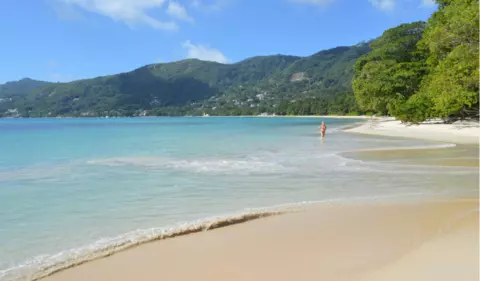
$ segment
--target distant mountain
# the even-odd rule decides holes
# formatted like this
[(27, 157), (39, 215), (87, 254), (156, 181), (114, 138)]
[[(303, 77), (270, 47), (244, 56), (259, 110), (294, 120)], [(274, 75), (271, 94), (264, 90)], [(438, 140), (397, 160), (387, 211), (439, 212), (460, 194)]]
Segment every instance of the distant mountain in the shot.
[(126, 73), (75, 81), (67, 83), (52, 83), (25, 79), (0, 85), (0, 98), (5, 99), (0, 104), (0, 115), (7, 116), (92, 116), (117, 115), (124, 116), (153, 114), (158, 115), (198, 115), (204, 112), (221, 115), (238, 114), (255, 114), (263, 112), (272, 112), (282, 101), (320, 97), (324, 98), (351, 91), (351, 82), (353, 75), (353, 63), (362, 55), (371, 51), (366, 43), (350, 47), (339, 47), (317, 53), (308, 57), (278, 55), (254, 57), (232, 64), (222, 64), (191, 59), (168, 63), (148, 65)]
[(17, 81), (8, 82), (4, 84), (0, 84), (0, 98), (23, 97), (29, 93), (35, 90), (40, 89), (52, 83), (48, 82), (35, 80), (29, 78), (25, 78)]
[(48, 82), (35, 80), (29, 78), (25, 78), (20, 80), (8, 82), (4, 84), (0, 84), (0, 117), (3, 115), (7, 116), (11, 115), (15, 116), (19, 116), (18, 110), (16, 107), (18, 103), (25, 98), (28, 94), (47, 86), (52, 83)]

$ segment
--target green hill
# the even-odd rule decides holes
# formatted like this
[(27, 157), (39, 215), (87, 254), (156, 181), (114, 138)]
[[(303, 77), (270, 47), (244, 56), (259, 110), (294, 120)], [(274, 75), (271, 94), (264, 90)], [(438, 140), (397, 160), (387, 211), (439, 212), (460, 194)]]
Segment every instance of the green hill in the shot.
[(294, 108), (296, 100), (325, 99), (327, 103), (351, 92), (351, 82), (353, 75), (353, 66), (357, 58), (371, 51), (366, 43), (350, 47), (339, 47), (317, 53), (308, 57), (278, 55), (254, 57), (232, 64), (223, 64), (190, 59), (176, 62), (148, 65), (130, 72), (64, 83), (51, 83), (25, 79), (0, 85), (0, 97), (5, 99), (0, 105), (0, 116), (18, 115), (27, 117), (44, 116), (125, 116), (150, 114), (155, 115), (199, 115), (205, 112), (215, 115), (248, 114), (257, 114), (263, 112), (277, 112), (281, 102), (287, 101)]
[(44, 87), (52, 83), (49, 82), (41, 81), (25, 78), (20, 80), (6, 83), (0, 85), (0, 98), (23, 97), (29, 93), (33, 91)]
[(29, 93), (47, 86), (52, 83), (49, 82), (41, 81), (25, 78), (17, 81), (8, 82), (4, 84), (0, 84), (0, 118), (2, 115), (7, 116), (18, 116), (19, 114), (16, 108), (19, 101), (23, 100)]

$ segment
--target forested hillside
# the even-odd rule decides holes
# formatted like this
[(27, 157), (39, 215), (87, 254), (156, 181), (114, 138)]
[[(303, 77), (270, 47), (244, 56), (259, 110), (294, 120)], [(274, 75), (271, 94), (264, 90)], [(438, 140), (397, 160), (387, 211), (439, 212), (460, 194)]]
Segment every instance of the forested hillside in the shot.
[[(291, 114), (338, 113), (343, 114), (355, 109), (355, 103), (351, 89), (351, 80), (353, 76), (353, 63), (362, 55), (368, 53), (370, 49), (366, 43), (350, 47), (340, 47), (320, 52), (308, 57), (302, 57), (279, 55), (254, 57), (232, 64), (223, 64), (192, 59), (169, 63), (153, 64), (126, 73), (75, 81), (68, 83), (50, 83), (44, 82), (34, 87), (20, 87), (15, 96), (9, 96), (9, 100), (0, 102), (0, 114), (7, 116), (37, 117), (42, 116), (106, 116), (171, 115), (199, 115), (206, 113), (213, 115), (231, 115), (268, 113)], [(315, 107), (309, 106), (307, 110), (301, 103), (306, 100), (314, 101)], [(7, 85), (20, 85), (23, 80), (3, 84), (2, 89)], [(0, 97), (5, 94), (0, 89)], [(349, 103), (344, 106), (337, 103)]]
[(8, 82), (4, 84), (0, 84), (0, 118), (2, 115), (17, 115), (18, 113), (16, 107), (17, 102), (23, 99), (30, 93), (34, 91), (42, 88), (50, 84), (49, 82), (39, 81), (27, 78), (18, 81)]

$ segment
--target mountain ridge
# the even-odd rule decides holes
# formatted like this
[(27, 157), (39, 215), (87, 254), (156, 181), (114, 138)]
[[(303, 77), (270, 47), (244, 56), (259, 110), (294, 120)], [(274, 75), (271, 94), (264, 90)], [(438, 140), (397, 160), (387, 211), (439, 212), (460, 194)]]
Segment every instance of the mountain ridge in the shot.
[[(369, 52), (371, 48), (366, 44), (352, 46), (343, 46), (321, 51), (306, 57), (279, 54), (275, 55), (250, 57), (236, 63), (226, 64), (195, 59), (187, 59), (174, 62), (149, 64), (127, 72), (67, 82), (49, 82), (30, 79), (8, 82), (0, 86), (0, 98), (4, 99), (0, 104), (0, 116), (27, 117), (62, 116), (102, 116), (107, 115), (130, 116), (146, 112), (156, 115), (199, 115), (208, 110), (211, 114), (231, 114), (230, 111), (240, 108), (250, 111), (255, 114), (261, 110), (272, 111), (284, 99), (327, 96), (345, 92), (351, 92), (351, 82), (353, 74), (353, 64), (360, 56)], [(17, 82), (19, 90), (10, 89), (14, 88)], [(300, 73), (295, 79), (291, 79), (296, 73)], [(6, 84), (10, 90), (4, 90)], [(28, 83), (28, 87), (20, 86)], [(242, 103), (251, 100), (248, 104)]]

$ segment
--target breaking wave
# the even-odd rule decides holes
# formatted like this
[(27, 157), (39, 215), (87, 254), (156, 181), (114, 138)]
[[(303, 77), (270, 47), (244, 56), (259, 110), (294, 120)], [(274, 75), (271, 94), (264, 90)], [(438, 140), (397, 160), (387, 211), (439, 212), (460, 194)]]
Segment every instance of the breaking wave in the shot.
[(92, 164), (110, 166), (114, 167), (119, 166), (125, 166), (129, 165), (150, 168), (162, 168), (182, 170), (200, 173), (252, 173), (270, 173), (280, 172), (286, 169), (282, 164), (271, 161), (266, 161), (259, 159), (190, 159), (173, 159), (157, 157), (126, 157), (124, 158), (107, 158), (87, 161), (88, 164)]

